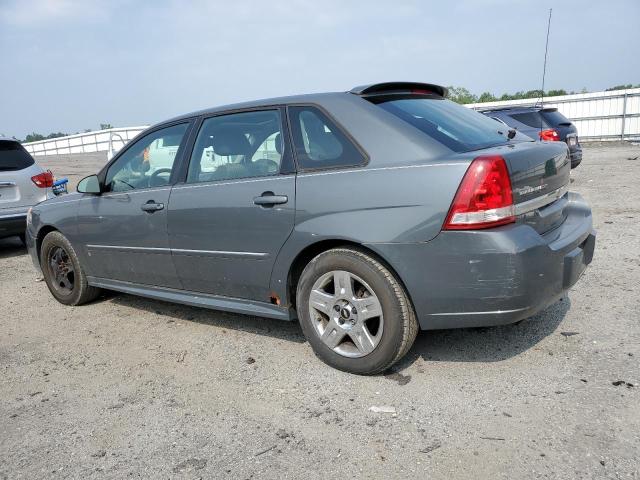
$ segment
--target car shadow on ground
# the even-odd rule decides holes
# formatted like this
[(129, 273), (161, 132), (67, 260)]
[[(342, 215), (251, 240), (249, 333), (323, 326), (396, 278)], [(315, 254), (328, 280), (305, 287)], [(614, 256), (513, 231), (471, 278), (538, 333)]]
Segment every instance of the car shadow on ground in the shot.
[(14, 236), (16, 237), (11, 237), (0, 239), (0, 259), (10, 258), (27, 254), (27, 249), (19, 238), (20, 237)]
[[(443, 330), (419, 332), (415, 343), (407, 355), (391, 369), (395, 372), (404, 371), (420, 358), (429, 362), (498, 362), (515, 356), (533, 347), (546, 337), (554, 333), (571, 307), (570, 299), (566, 296), (559, 301), (534, 316), (514, 324), (494, 327)], [(307, 342), (298, 323), (280, 320), (236, 314), (176, 304), (108, 291), (102, 299), (115, 304), (165, 316), (171, 321), (194, 322), (242, 332), (246, 332), (301, 343)]]
[(409, 352), (392, 370), (401, 371), (412, 365), (419, 357), (428, 362), (496, 362), (505, 360), (515, 356), (533, 347), (546, 337), (554, 333), (571, 307), (569, 296), (564, 296), (561, 300), (535, 315), (519, 322), (509, 325), (490, 327), (444, 330), (426, 331), (420, 332), (413, 346)]

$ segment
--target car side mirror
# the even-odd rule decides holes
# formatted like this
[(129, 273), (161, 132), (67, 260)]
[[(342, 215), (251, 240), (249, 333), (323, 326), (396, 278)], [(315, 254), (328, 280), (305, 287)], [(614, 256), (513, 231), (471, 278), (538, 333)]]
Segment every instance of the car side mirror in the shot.
[(82, 193), (97, 194), (101, 193), (100, 183), (97, 175), (91, 175), (84, 178), (78, 183), (77, 188), (77, 192)]

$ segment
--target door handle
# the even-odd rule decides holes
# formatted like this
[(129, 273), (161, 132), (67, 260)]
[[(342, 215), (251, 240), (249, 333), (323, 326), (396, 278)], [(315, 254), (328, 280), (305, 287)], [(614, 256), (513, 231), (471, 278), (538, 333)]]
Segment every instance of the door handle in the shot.
[(164, 204), (162, 203), (157, 203), (153, 200), (149, 200), (149, 201), (142, 205), (141, 209), (146, 212), (150, 212), (150, 213), (164, 209)]
[(285, 195), (276, 195), (272, 192), (268, 191), (269, 192), (265, 192), (260, 196), (253, 198), (254, 204), (266, 207), (269, 207), (278, 204), (284, 204), (288, 202), (288, 197)]

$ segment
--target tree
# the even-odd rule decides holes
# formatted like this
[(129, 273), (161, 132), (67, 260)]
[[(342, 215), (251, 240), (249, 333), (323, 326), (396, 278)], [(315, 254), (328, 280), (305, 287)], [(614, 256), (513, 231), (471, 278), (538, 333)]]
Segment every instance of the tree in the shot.
[(33, 133), (27, 135), (24, 141), (26, 143), (44, 140), (56, 138), (63, 137), (68, 135), (68, 133), (59, 132), (51, 133), (45, 136), (41, 134), (33, 132)]
[(619, 85), (608, 88), (604, 91), (610, 91), (626, 89), (635, 88), (640, 88), (640, 84), (636, 85), (631, 84), (627, 84), (625, 85)]
[(100, 130), (110, 129), (113, 128), (111, 124), (105, 123), (101, 123), (100, 126)]
[(46, 138), (42, 135), (34, 132), (32, 133), (27, 135), (25, 139), (25, 141), (26, 143), (38, 141), (43, 140)]
[(68, 133), (58, 132), (54, 133), (51, 133), (44, 138), (49, 139), (64, 137), (69, 135)]
[(479, 96), (477, 101), (481, 103), (484, 102), (489, 102), (496, 101), (497, 99), (492, 93), (488, 92), (484, 92)]
[(449, 86), (447, 98), (457, 103), (462, 104), (466, 104), (473, 103), (477, 102), (478, 98), (468, 90), (463, 87), (459, 87)]

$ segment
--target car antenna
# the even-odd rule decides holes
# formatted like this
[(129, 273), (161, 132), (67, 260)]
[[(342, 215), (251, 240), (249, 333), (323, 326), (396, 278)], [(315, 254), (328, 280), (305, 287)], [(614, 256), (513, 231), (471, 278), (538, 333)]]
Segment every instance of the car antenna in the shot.
[[(548, 23), (546, 39), (545, 50), (542, 79), (541, 98), (541, 109), (545, 108), (544, 107), (544, 93), (546, 72), (547, 58), (549, 39), (550, 28), (552, 13), (552, 8), (550, 8), (549, 11)], [(540, 115), (540, 133), (543, 129), (543, 122), (542, 115)]]

